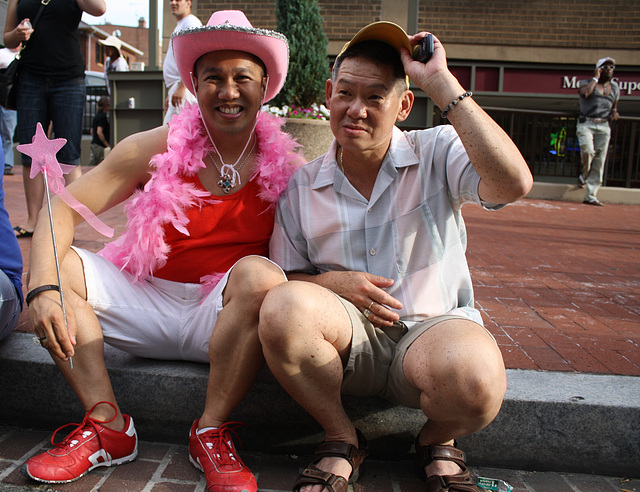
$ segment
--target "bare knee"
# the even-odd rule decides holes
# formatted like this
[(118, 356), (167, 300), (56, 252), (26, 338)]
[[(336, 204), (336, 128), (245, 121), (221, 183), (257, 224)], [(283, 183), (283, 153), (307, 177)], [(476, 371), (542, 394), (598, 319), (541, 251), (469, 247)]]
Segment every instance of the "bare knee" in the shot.
[(224, 292), (224, 305), (226, 306), (231, 302), (245, 305), (247, 309), (252, 310), (257, 314), (264, 298), (269, 290), (275, 286), (286, 281), (284, 274), (279, 267), (264, 258), (255, 256), (256, 257), (247, 257), (239, 260), (230, 272), (228, 282)]
[(278, 338), (285, 335), (289, 336), (293, 336), (293, 332), (299, 324), (292, 321), (295, 316), (304, 316), (305, 306), (295, 289), (300, 286), (299, 282), (292, 281), (278, 285), (270, 290), (265, 297), (260, 310), (259, 333), (261, 342), (269, 344), (279, 343)]
[(243, 258), (237, 262), (230, 273), (229, 280), (229, 284), (239, 279), (242, 289), (251, 291), (268, 289), (278, 284), (287, 281), (281, 269), (276, 265), (265, 258), (257, 256), (251, 256)]
[(408, 380), (422, 392), (421, 400), (423, 408), (428, 417), (438, 420), (457, 420), (467, 422), (469, 428), (481, 428), (493, 420), (499, 411), (506, 391), (506, 373), (499, 349), (494, 341), (481, 327), (470, 329), (466, 335), (460, 336), (456, 330), (442, 330), (430, 348), (427, 341), (423, 340), (423, 345), (412, 346), (405, 359), (405, 369)]
[(281, 349), (291, 343), (303, 343), (311, 338), (324, 339), (333, 339), (332, 335), (328, 333), (336, 323), (333, 318), (334, 314), (328, 304), (334, 296), (323, 289), (308, 282), (290, 281), (279, 285), (269, 291), (265, 298), (260, 311), (259, 328), (259, 336), (263, 346)]
[(499, 411), (506, 391), (506, 375), (501, 358), (491, 357), (481, 357), (479, 362), (465, 366), (456, 376), (459, 389), (459, 406), (466, 414), (469, 420), (485, 421), (484, 426), (494, 419)]

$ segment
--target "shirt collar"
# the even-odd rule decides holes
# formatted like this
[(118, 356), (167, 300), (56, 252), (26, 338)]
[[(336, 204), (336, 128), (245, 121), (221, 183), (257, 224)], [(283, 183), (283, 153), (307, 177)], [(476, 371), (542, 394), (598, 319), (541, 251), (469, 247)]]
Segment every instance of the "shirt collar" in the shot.
[[(381, 170), (393, 176), (397, 173), (397, 169), (419, 164), (419, 161), (405, 132), (394, 126), (390, 146), (381, 166)], [(334, 137), (329, 150), (324, 156), (320, 167), (313, 183), (312, 189), (316, 189), (335, 184), (339, 184), (338, 181), (344, 180), (342, 173), (337, 172), (338, 167), (338, 163), (336, 159), (336, 153), (338, 146), (337, 140)]]

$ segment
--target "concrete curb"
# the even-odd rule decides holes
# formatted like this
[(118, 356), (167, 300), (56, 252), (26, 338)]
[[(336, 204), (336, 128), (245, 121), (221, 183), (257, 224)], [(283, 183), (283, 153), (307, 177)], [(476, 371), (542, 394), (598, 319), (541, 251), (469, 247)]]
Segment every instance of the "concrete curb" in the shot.
[[(585, 196), (585, 190), (579, 188), (573, 184), (565, 184), (534, 181), (532, 189), (526, 198), (547, 200), (551, 200), (582, 203)], [(599, 200), (605, 204), (640, 205), (640, 190), (627, 188), (615, 187), (601, 187), (598, 191), (597, 195)]]
[[(615, 475), (640, 476), (640, 395), (637, 377), (508, 370), (509, 385), (501, 413), (488, 428), (459, 440), (472, 465)], [(184, 443), (192, 421), (199, 416), (203, 406), (208, 374), (207, 365), (139, 359), (107, 346), (105, 350), (107, 364), (121, 409), (134, 416), (138, 432), (142, 440)], [(0, 409), (0, 423), (32, 428), (52, 429), (67, 422), (79, 422), (83, 411), (78, 401), (45, 351), (33, 343), (33, 334), (13, 333), (0, 347), (0, 385), (6, 395)], [(322, 437), (320, 428), (280, 387), (266, 369), (231, 418), (251, 424), (239, 433), (245, 450), (281, 454), (309, 454)], [(412, 450), (413, 439), (425, 420), (420, 411), (396, 406), (377, 398), (344, 397), (345, 408), (356, 424), (369, 438), (372, 458), (407, 459)]]

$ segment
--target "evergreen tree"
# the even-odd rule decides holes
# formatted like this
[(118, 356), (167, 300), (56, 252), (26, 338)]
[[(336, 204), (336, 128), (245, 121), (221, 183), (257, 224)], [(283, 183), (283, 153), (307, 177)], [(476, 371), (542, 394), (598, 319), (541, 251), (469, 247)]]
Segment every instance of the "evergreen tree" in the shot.
[(276, 14), (278, 21), (277, 30), (286, 35), (289, 41), (290, 53), (290, 61), (287, 79), (283, 89), (272, 104), (279, 106), (285, 105), (307, 108), (314, 103), (323, 104), (325, 99), (325, 93), (326, 81), (330, 74), (328, 58), (327, 39), (323, 29), (323, 21), (317, 0), (276, 0)]

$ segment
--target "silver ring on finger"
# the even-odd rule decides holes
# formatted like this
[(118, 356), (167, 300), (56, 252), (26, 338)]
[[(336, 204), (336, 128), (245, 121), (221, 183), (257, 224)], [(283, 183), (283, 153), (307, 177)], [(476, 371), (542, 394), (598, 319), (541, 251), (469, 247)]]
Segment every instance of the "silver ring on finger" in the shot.
[(369, 308), (365, 308), (367, 309), (364, 309), (363, 314), (365, 317), (365, 318), (369, 319), (369, 317), (372, 313), (370, 309)]
[(45, 336), (39, 337), (41, 336), (38, 336), (34, 337), (34, 343), (37, 344), (38, 344), (44, 347), (44, 345), (47, 341), (47, 337)]

